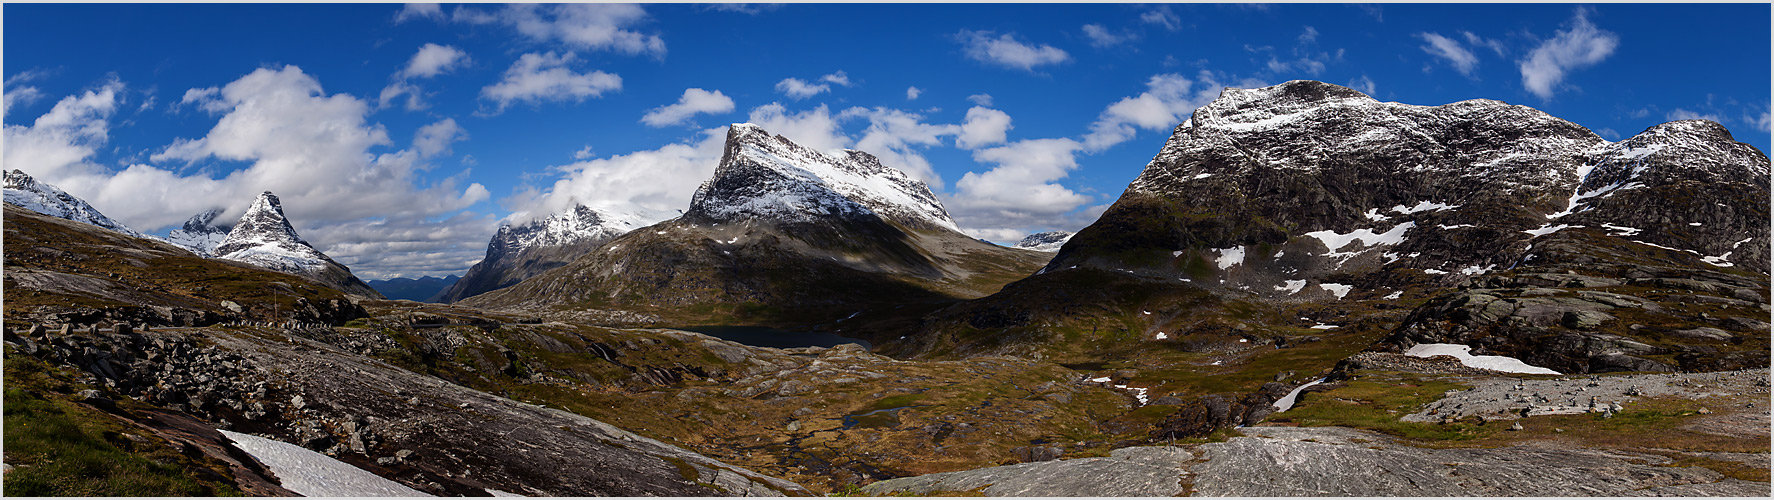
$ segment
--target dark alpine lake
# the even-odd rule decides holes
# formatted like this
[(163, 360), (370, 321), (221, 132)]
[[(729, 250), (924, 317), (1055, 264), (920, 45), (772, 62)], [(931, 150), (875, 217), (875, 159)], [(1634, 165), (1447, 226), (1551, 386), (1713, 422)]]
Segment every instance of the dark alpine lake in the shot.
[(828, 333), (787, 331), (766, 327), (744, 326), (694, 326), (679, 329), (705, 334), (722, 339), (752, 346), (779, 348), (818, 347), (832, 347), (843, 344), (852, 343), (862, 345), (865, 349), (871, 347), (870, 343), (864, 340), (846, 337)]

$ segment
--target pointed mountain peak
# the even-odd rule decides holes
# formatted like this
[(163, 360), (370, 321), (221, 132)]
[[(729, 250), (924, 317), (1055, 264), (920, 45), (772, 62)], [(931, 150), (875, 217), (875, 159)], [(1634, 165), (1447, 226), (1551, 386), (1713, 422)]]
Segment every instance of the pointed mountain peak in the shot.
[(217, 258), (252, 264), (278, 271), (305, 276), (322, 281), (349, 293), (377, 297), (381, 295), (350, 273), (349, 269), (313, 247), (298, 235), (287, 219), (278, 197), (268, 190), (259, 195), (226, 236), (212, 251)]
[(784, 222), (804, 222), (829, 217), (864, 217), (873, 215), (914, 227), (956, 229), (956, 225), (926, 184), (881, 163), (879, 159), (863, 151), (849, 150), (829, 154), (807, 148), (781, 136), (773, 136), (758, 125), (743, 123), (730, 126), (723, 157), (713, 176), (698, 189), (687, 215), (715, 220), (751, 218)]
[(1014, 246), (1018, 248), (1047, 252), (1057, 252), (1068, 241), (1073, 237), (1074, 233), (1063, 231), (1047, 231), (1028, 235)]
[(234, 224), (218, 223), (217, 219), (225, 210), (221, 208), (213, 208), (194, 215), (185, 222), (180, 228), (172, 230), (166, 238), (168, 242), (178, 245), (202, 256), (213, 257), (215, 250), (234, 228)]
[(136, 237), (145, 237), (141, 233), (129, 228), (105, 215), (80, 198), (71, 195), (52, 185), (36, 181), (33, 177), (17, 169), (13, 169), (4, 173), (4, 201), (49, 216), (88, 224)]

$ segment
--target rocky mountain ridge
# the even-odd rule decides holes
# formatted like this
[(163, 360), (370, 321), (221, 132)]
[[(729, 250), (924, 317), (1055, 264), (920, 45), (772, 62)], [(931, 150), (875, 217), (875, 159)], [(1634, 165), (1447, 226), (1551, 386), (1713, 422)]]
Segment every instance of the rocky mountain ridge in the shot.
[(1056, 252), (1075, 234), (1067, 231), (1047, 231), (1028, 235), (1018, 242), (1014, 247), (1046, 252)]
[(14, 169), (4, 173), (4, 201), (40, 213), (54, 217), (90, 224), (98, 227), (136, 237), (143, 237), (144, 235), (119, 223), (100, 212), (85, 201), (71, 195), (52, 185), (40, 182), (18, 169)]
[(271, 270), (310, 277), (332, 285), (348, 293), (380, 298), (380, 294), (350, 273), (349, 269), (313, 247), (298, 235), (285, 216), (279, 198), (269, 190), (260, 194), (214, 251), (216, 258), (257, 265)]
[(171, 231), (166, 239), (170, 243), (186, 248), (199, 255), (207, 257), (214, 257), (216, 248), (222, 243), (233, 230), (235, 225), (216, 221), (224, 210), (219, 207), (195, 214), (179, 228)]
[(489, 243), (485, 257), (468, 270), (459, 281), (442, 291), (429, 301), (448, 303), (511, 285), (545, 271), (565, 264), (608, 241), (635, 229), (664, 219), (664, 215), (635, 210), (623, 211), (594, 209), (580, 203), (567, 211), (516, 225), (503, 223)]

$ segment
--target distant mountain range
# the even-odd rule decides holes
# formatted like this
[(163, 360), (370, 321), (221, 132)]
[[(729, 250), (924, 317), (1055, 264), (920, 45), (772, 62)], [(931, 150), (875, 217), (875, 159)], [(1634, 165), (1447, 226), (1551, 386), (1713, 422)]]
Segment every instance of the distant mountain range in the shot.
[(365, 283), (383, 294), (387, 298), (393, 300), (409, 300), (419, 302), (435, 302), (438, 295), (459, 281), (459, 276), (449, 275), (443, 278), (427, 276), (416, 279), (406, 278), (395, 278), (384, 280), (370, 280)]

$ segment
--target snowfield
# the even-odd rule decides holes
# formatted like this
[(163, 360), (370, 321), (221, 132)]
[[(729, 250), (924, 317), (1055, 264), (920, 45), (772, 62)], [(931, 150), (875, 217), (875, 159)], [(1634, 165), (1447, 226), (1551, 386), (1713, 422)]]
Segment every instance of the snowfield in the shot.
[(1529, 365), (1519, 359), (1503, 356), (1475, 356), (1470, 354), (1471, 346), (1455, 344), (1419, 344), (1404, 352), (1407, 355), (1425, 358), (1440, 355), (1447, 355), (1457, 357), (1464, 366), (1512, 373), (1561, 375), (1561, 373), (1550, 369)]
[(322, 454), (294, 445), (251, 435), (222, 430), (221, 432), (241, 449), (263, 464), (279, 478), (284, 488), (308, 497), (428, 497), (432, 496), (368, 472)]

